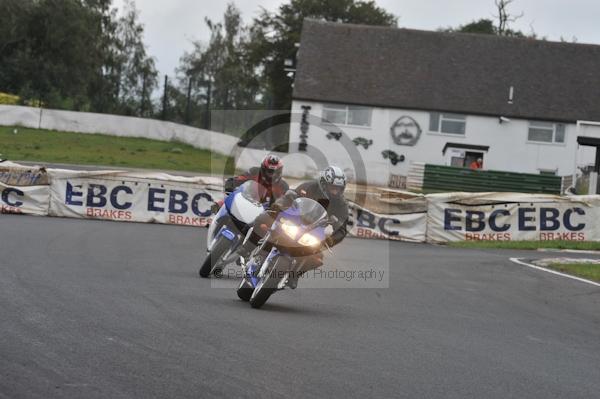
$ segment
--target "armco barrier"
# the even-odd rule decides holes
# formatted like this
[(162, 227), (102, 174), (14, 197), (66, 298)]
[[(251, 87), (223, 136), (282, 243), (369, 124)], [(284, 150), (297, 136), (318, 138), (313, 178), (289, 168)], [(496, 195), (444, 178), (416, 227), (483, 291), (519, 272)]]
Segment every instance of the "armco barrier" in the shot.
[[(499, 241), (546, 240), (600, 241), (600, 196), (558, 197), (560, 196), (504, 193), (465, 193), (435, 194), (423, 196), (388, 191), (367, 193), (363, 206), (350, 202), (350, 217), (348, 225), (350, 235), (363, 238), (442, 243), (454, 241), (475, 240)], [(221, 178), (201, 177), (186, 178), (157, 173), (139, 173), (115, 171), (79, 171), (28, 167), (8, 162), (0, 163), (0, 212), (107, 220), (199, 226), (207, 226), (212, 220), (211, 204), (223, 198)]]

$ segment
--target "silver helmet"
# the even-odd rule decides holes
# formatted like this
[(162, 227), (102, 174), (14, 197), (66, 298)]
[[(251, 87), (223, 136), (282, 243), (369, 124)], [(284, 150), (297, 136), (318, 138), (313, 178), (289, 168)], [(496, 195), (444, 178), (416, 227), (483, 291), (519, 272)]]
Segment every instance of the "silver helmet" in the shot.
[(346, 176), (345, 175), (341, 168), (331, 165), (322, 171), (318, 180), (320, 189), (327, 199), (331, 199), (343, 197), (347, 182)]

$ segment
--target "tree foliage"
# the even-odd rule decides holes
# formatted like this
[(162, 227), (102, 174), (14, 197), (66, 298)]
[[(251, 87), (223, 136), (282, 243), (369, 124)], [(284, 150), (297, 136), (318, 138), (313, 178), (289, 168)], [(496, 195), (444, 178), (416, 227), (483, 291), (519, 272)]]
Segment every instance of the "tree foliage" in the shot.
[[(349, 23), (391, 26), (397, 25), (397, 18), (376, 5), (374, 1), (346, 0), (291, 0), (272, 13), (262, 9), (260, 15), (249, 25), (244, 25), (239, 11), (233, 3), (228, 4), (221, 22), (204, 19), (211, 32), (209, 43), (193, 42), (193, 51), (183, 54), (178, 71), (179, 93), (187, 92), (191, 80), (191, 102), (194, 106), (192, 119), (198, 119), (198, 104), (206, 101), (208, 83), (210, 79), (212, 92), (211, 109), (247, 109), (252, 108), (289, 109), (291, 102), (293, 79), (286, 75), (286, 60), (294, 60), (300, 38), (304, 18)], [(185, 119), (187, 96), (175, 95), (179, 99), (174, 106), (179, 119)]]
[(198, 41), (193, 43), (194, 49), (182, 57), (178, 74), (181, 89), (188, 88), (189, 80), (193, 80), (193, 92), (205, 97), (209, 81), (211, 82), (212, 102), (214, 108), (244, 109), (255, 104), (258, 89), (258, 85), (253, 67), (249, 62), (245, 51), (249, 42), (248, 28), (243, 25), (239, 9), (231, 2), (227, 7), (222, 21), (216, 22), (206, 18), (205, 22), (211, 33), (208, 45)]
[(177, 72), (177, 77), (179, 93), (172, 93), (170, 100), (172, 112), (172, 117), (176, 120), (200, 126), (208, 126), (207, 104), (210, 100), (210, 108), (214, 110), (237, 109), (247, 109), (256, 107), (259, 90), (257, 75), (253, 65), (249, 61), (246, 50), (250, 41), (249, 30), (243, 23), (239, 9), (232, 3), (228, 4), (221, 21), (214, 21), (205, 17), (205, 22), (210, 32), (210, 40), (206, 43), (198, 41), (193, 42), (193, 49), (182, 56)]
[(122, 113), (137, 115), (141, 113), (142, 81), (146, 80), (146, 95), (156, 86), (156, 73), (154, 62), (147, 54), (143, 40), (143, 26), (139, 23), (134, 1), (128, 1), (124, 16), (119, 17), (111, 5), (111, 0), (1, 0), (0, 6), (0, 91), (18, 94), (24, 100), (40, 101), (48, 107)]
[(267, 105), (275, 109), (288, 109), (291, 103), (292, 89), (292, 79), (288, 77), (285, 68), (286, 60), (294, 60), (297, 48), (295, 43), (299, 43), (304, 19), (309, 18), (334, 22), (389, 26), (397, 26), (397, 17), (376, 5), (374, 1), (348, 0), (292, 0), (280, 6), (278, 11), (274, 13), (269, 12), (263, 9), (259, 17), (255, 19), (251, 29), (251, 40), (248, 50), (249, 59), (261, 72), (261, 85), (265, 88), (264, 98)]
[[(149, 56), (143, 40), (144, 28), (139, 19), (139, 13), (133, 0), (126, 0), (120, 12), (112, 6), (112, 0), (0, 0), (0, 91), (15, 95), (24, 103), (43, 104), (48, 107), (140, 116), (156, 116), (163, 107), (155, 108), (151, 99), (159, 83), (154, 59)], [(287, 0), (274, 13), (262, 9), (257, 17), (248, 24), (243, 23), (238, 7), (230, 2), (220, 22), (205, 18), (211, 37), (207, 42), (193, 41), (193, 48), (181, 57), (176, 78), (166, 86), (167, 119), (203, 126), (207, 123), (207, 104), (212, 109), (267, 109), (288, 110), (291, 104), (293, 76), (288, 73), (294, 66), (305, 18), (336, 22), (386, 26), (397, 26), (397, 17), (380, 7), (372, 0)], [(445, 31), (536, 38), (535, 33), (525, 34), (510, 25), (523, 16), (509, 11), (515, 0), (494, 0), (496, 14), (491, 18), (483, 18)]]
[(450, 28), (442, 29), (440, 31), (469, 33), (488, 34), (500, 36), (538, 38), (534, 31), (527, 35), (521, 31), (510, 28), (510, 24), (524, 16), (523, 12), (517, 15), (511, 14), (508, 8), (515, 0), (493, 0), (498, 14), (494, 15), (495, 21), (488, 18), (483, 18), (455, 28)]

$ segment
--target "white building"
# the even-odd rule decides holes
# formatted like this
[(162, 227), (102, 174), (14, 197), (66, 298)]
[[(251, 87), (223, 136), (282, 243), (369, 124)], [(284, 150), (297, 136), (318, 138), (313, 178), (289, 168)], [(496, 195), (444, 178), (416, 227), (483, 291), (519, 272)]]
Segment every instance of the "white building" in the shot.
[[(470, 34), (456, 34), (329, 23), (307, 20), (304, 25), (299, 53), (292, 110), (294, 115), (304, 115), (304, 122), (292, 124), (290, 132), (291, 153), (305, 154), (313, 160), (326, 159), (351, 171), (355, 170), (358, 163), (364, 163), (369, 183), (388, 184), (392, 176), (407, 176), (414, 162), (468, 167), (476, 158), (483, 158), (484, 169), (538, 174), (545, 173), (568, 176), (577, 172), (579, 167), (595, 164), (596, 151), (594, 147), (578, 145), (578, 137), (587, 136), (600, 146), (600, 123), (596, 126), (589, 122), (600, 122), (600, 46), (562, 43)], [(346, 137), (352, 141), (355, 149), (349, 149)]]

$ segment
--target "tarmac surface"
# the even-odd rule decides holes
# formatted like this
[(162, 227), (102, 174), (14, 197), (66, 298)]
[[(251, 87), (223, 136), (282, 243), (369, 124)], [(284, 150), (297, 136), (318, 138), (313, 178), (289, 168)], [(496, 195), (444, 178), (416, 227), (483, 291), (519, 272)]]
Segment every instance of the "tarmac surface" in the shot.
[(235, 279), (203, 280), (196, 273), (205, 253), (206, 229), (155, 225), (0, 215), (0, 398), (130, 398), (269, 397), (318, 398), (329, 397), (476, 398), (600, 398), (600, 288), (514, 264), (508, 258), (541, 258), (549, 255), (532, 252), (457, 249), (430, 245), (346, 239), (323, 269), (379, 270), (385, 273), (384, 279), (349, 281), (342, 276), (318, 282), (332, 288), (302, 288), (304, 280), (296, 291), (277, 292), (261, 310), (252, 309), (235, 295)]

